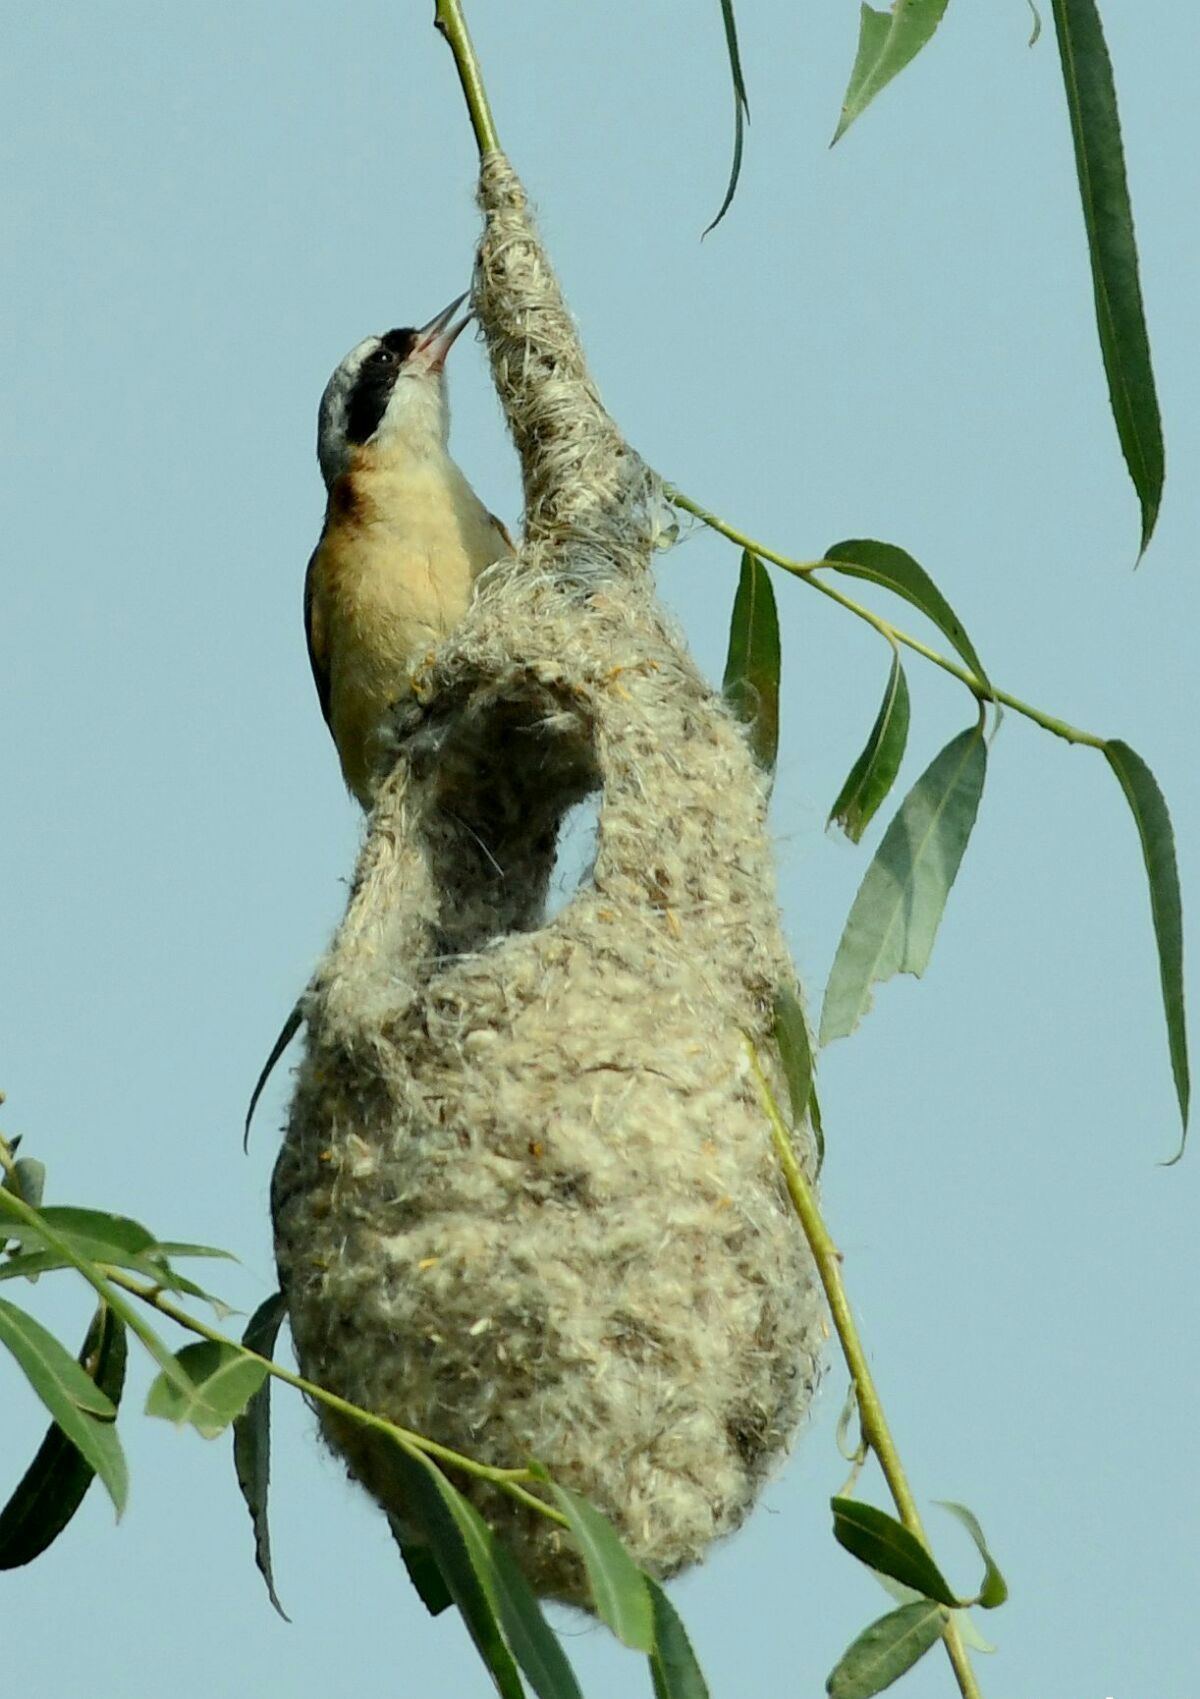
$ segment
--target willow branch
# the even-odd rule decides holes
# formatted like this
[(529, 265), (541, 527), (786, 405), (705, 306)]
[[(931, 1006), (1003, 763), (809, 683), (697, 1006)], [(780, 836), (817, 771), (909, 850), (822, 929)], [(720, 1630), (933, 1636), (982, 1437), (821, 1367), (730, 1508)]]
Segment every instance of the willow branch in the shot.
[[(753, 1044), (746, 1038), (745, 1047), (791, 1201), (807, 1239), (829, 1306), (832, 1320), (853, 1383), (858, 1404), (862, 1437), (876, 1456), (902, 1522), (929, 1552), (929, 1543), (876, 1387), (842, 1280), (840, 1255), (820, 1212), (813, 1190), (796, 1156), (788, 1131)], [(963, 1699), (982, 1699), (955, 1617), (949, 1616), (942, 1636)]]
[(476, 56), (459, 0), (436, 0), (434, 26), (445, 38), (453, 56), (480, 156), (501, 151), (479, 63)]
[(536, 1479), (528, 1468), (508, 1469), (489, 1466), (391, 1422), (348, 1401), (253, 1350), (187, 1312), (170, 1300), (160, 1287), (137, 1280), (119, 1269), (109, 1268), (105, 1272), (112, 1284), (131, 1294), (188, 1331), (261, 1364), (267, 1374), (355, 1422), (385, 1435), (407, 1451), (421, 1452), (445, 1466), (487, 1482), (552, 1519), (565, 1523), (566, 1517), (522, 1487), (519, 1483)]
[(664, 491), (672, 504), (731, 541), (794, 575), (874, 628), (890, 643), (907, 647), (964, 684), (979, 701), (991, 701), (1007, 706), (1046, 730), (1072, 744), (1104, 749), (1105, 740), (1043, 711), (1005, 691), (996, 688), (988, 682), (833, 587), (816, 574), (823, 568), (836, 570), (837, 562), (823, 559), (803, 561), (788, 557), (749, 537), (669, 484)]

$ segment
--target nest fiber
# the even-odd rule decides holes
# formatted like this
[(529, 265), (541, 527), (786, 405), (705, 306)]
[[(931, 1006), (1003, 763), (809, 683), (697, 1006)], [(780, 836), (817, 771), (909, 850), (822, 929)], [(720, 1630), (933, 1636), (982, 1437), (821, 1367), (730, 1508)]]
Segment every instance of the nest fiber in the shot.
[[(381, 752), (382, 780), (345, 917), (305, 997), (306, 1048), (273, 1187), (277, 1256), (303, 1372), (343, 1397), (484, 1462), (513, 1467), (534, 1456), (612, 1518), (638, 1561), (662, 1578), (693, 1562), (744, 1517), (812, 1395), (823, 1323), (813, 1267), (785, 1193), (743, 1049), (748, 1034), (780, 1090), (771, 1034), (774, 997), (795, 982), (778, 923), (764, 789), (739, 727), (705, 682), (655, 602), (649, 563), (662, 497), (601, 406), (518, 182), (503, 155), (485, 159), (475, 304), (525, 477), (526, 540), (517, 557), (490, 568), (464, 621), (411, 680)], [(482, 1482), (455, 1475), (542, 1593), (585, 1604), (583, 1571), (562, 1529)], [(321, 1408), (325, 1437), (411, 1539), (393, 1448), (385, 1437)], [(543, 915), (560, 824), (567, 809), (596, 790), (601, 798), (593, 872), (554, 920)], [(793, 1132), (802, 1165), (815, 1165), (810, 1132)]]

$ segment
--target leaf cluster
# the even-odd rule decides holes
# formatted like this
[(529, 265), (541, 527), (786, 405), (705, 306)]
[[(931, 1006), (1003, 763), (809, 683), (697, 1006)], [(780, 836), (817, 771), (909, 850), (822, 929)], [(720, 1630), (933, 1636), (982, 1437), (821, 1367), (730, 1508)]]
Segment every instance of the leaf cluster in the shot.
[[(519, 1699), (529, 1690), (542, 1699), (583, 1699), (567, 1655), (519, 1567), (434, 1455), (519, 1493), (527, 1504), (562, 1524), (579, 1551), (597, 1615), (623, 1644), (646, 1657), (656, 1699), (707, 1699), (707, 1687), (682, 1623), (663, 1590), (629, 1555), (612, 1524), (581, 1495), (559, 1484), (537, 1463), (507, 1471), (485, 1468), (351, 1406), (270, 1361), (286, 1307), (276, 1292), (257, 1309), (239, 1343), (173, 1305), (168, 1293), (206, 1299), (224, 1316), (229, 1310), (175, 1267), (175, 1258), (228, 1256), (210, 1247), (160, 1240), (136, 1220), (97, 1210), (41, 1204), (45, 1170), (0, 1141), (0, 1279), (34, 1282), (52, 1271), (73, 1270), (93, 1288), (99, 1303), (77, 1358), (21, 1305), (0, 1298), (0, 1337), (52, 1419), (47, 1435), (0, 1515), (0, 1569), (33, 1562), (65, 1530), (97, 1477), (120, 1517), (129, 1496), (129, 1471), (117, 1428), (130, 1330), (160, 1365), (145, 1402), (145, 1412), (212, 1439), (232, 1428), (236, 1479), (252, 1516), (257, 1562), (276, 1610), (284, 1614), (274, 1584), (267, 1513), (270, 1472), (270, 1380), (277, 1377), (392, 1435), (417, 1537), (395, 1530), (405, 1563), (420, 1596), (431, 1614), (456, 1606), (499, 1694)], [(173, 1352), (140, 1315), (137, 1299), (204, 1336)]]
[[(973, 697), (974, 721), (940, 750), (910, 788), (880, 840), (847, 917), (828, 977), (819, 1025), (821, 1046), (851, 1034), (871, 1007), (874, 987), (904, 973), (919, 977), (926, 971), (939, 926), (977, 818), (989, 761), (984, 710), (989, 703), (1009, 705), (1063, 739), (1100, 750), (1118, 780), (1137, 829), (1147, 876), (1171, 1066), (1184, 1136), (1191, 1097), (1184, 1000), (1182, 903), (1173, 829), (1166, 801), (1148, 764), (1125, 742), (1078, 731), (993, 686), (960, 619), (922, 566), (896, 545), (861, 539), (835, 543), (815, 562), (794, 561), (754, 543), (675, 491), (676, 503), (744, 547), (730, 625), (723, 691), (733, 712), (745, 722), (751, 750), (769, 774), (777, 763), (782, 655), (778, 611), (765, 560), (769, 559), (811, 586), (822, 590), (822, 570), (869, 581), (902, 599), (928, 619), (948, 640), (966, 666), (949, 663), (908, 634), (841, 595), (836, 598), (868, 621), (891, 646), (891, 663), (877, 717), (830, 810), (829, 822), (858, 844), (898, 779), (910, 731), (911, 701), (899, 649), (905, 644), (959, 677)], [(810, 1101), (813, 1063), (806, 1029), (793, 1013), (778, 1033), (795, 1114)], [(809, 1081), (798, 1102), (792, 1075), (797, 1072)]]
[[(1066, 105), (1070, 124), (1092, 276), (1097, 331), (1117, 436), (1141, 510), (1141, 554), (1146, 551), (1155, 527), (1162, 497), (1165, 463), (1162, 429), (1140, 284), (1137, 245), (1125, 167), (1114, 76), (1096, 0), (1051, 0)], [(895, 0), (886, 10), (861, 3), (857, 49), (831, 144), (835, 145), (874, 100), (931, 42), (948, 8), (948, 0)], [(734, 96), (735, 136), (731, 176), (711, 231), (732, 206), (741, 171), (749, 106), (733, 0), (720, 0)], [(1035, 45), (1041, 35), (1041, 18), (1031, 0), (1034, 23), (1029, 45)]]

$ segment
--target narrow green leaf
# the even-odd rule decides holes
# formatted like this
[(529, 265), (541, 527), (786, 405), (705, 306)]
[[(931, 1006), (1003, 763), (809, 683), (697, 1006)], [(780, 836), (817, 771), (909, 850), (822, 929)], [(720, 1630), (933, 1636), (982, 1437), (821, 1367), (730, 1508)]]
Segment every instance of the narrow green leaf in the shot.
[(749, 118), (748, 98), (741, 63), (733, 0), (720, 0), (734, 96), (735, 128), (733, 157), (730, 176), (723, 200), (716, 216), (701, 236), (706, 236), (720, 223), (732, 203), (740, 176), (744, 145), (744, 130)]
[(36, 1209), (40, 1207), (44, 1191), (46, 1173), (45, 1164), (33, 1158), (17, 1158), (13, 1164), (13, 1171), (11, 1175), (6, 1171), (0, 1181), (0, 1188), (12, 1191), (32, 1208)]
[(830, 1699), (869, 1699), (893, 1683), (919, 1660), (943, 1635), (946, 1615), (936, 1603), (923, 1599), (903, 1606), (874, 1622), (856, 1638), (828, 1678), (825, 1688)]
[(15, 1220), (6, 1221), (5, 1231), (7, 1236), (27, 1244), (49, 1244), (42, 1230), (43, 1225), (78, 1254), (93, 1262), (123, 1266), (129, 1258), (141, 1256), (155, 1248), (156, 1242), (153, 1235), (139, 1223), (128, 1218), (97, 1210), (67, 1206), (47, 1206), (38, 1211), (37, 1223)]
[(913, 786), (887, 829), (854, 900), (837, 951), (824, 998), (820, 1030), (821, 1045), (850, 1034), (871, 1006), (871, 988), (902, 972), (920, 976), (926, 968), (941, 917), (975, 821), (986, 772), (987, 751), (981, 724), (958, 735), (943, 749)]
[(39, 1212), (41, 1220), (60, 1236), (73, 1242), (95, 1241), (105, 1243), (128, 1254), (136, 1254), (153, 1250), (157, 1243), (153, 1234), (140, 1223), (128, 1217), (94, 1209), (69, 1206), (49, 1205)]
[(747, 725), (750, 747), (760, 765), (770, 774), (774, 769), (778, 749), (781, 647), (777, 607), (766, 565), (749, 551), (744, 551), (731, 621), (727, 658), (722, 691), (733, 712)]
[(524, 1686), (502, 1630), (493, 1593), (490, 1565), (481, 1551), (473, 1522), (455, 1513), (463, 1500), (437, 1467), (420, 1453), (397, 1447), (393, 1461), (404, 1484), (405, 1498), (428, 1541), (440, 1571), (476, 1647), (502, 1699), (524, 1699)]
[(467, 1540), (483, 1565), (486, 1585), (513, 1653), (539, 1699), (583, 1699), (580, 1687), (558, 1639), (545, 1620), (536, 1597), (516, 1562), (470, 1503), (459, 1496), (455, 1514), (466, 1534), (464, 1520), (472, 1526)]
[[(221, 1318), (233, 1313), (228, 1305), (171, 1266), (164, 1257), (122, 1254), (115, 1246), (102, 1247), (97, 1244), (96, 1249), (107, 1248), (112, 1254), (102, 1259), (107, 1265), (120, 1267), (140, 1274), (162, 1289), (192, 1296), (207, 1302)], [(77, 1265), (73, 1258), (58, 1251), (42, 1250), (12, 1255), (0, 1261), (0, 1282), (18, 1278), (34, 1280), (43, 1273)]]
[(250, 1098), (243, 1130), (243, 1150), (248, 1151), (250, 1131), (257, 1104), (274, 1069), (302, 1025), (304, 1017), (301, 1003), (297, 1002), (285, 1021), (262, 1068)]
[(127, 1266), (145, 1274), (158, 1286), (165, 1290), (197, 1298), (210, 1306), (220, 1321), (238, 1313), (221, 1299), (171, 1266), (165, 1259), (149, 1258), (143, 1262), (130, 1262)]
[(834, 1519), (833, 1532), (839, 1543), (870, 1568), (881, 1572), (950, 1608), (961, 1605), (932, 1558), (918, 1539), (899, 1521), (877, 1508), (854, 1499), (835, 1497), (831, 1502)]
[[(268, 1513), (270, 1470), (270, 1375), (266, 1375), (241, 1412), (233, 1418), (233, 1458), (238, 1485), (250, 1514), (254, 1537), (256, 1563), (264, 1580), (272, 1606), (284, 1620), (290, 1620), (280, 1602), (274, 1585)], [(243, 1334), (244, 1346), (266, 1358), (272, 1358), (278, 1333), (288, 1311), (282, 1293), (275, 1292), (256, 1309)]]
[(454, 1600), (447, 1587), (432, 1550), (426, 1545), (406, 1539), (396, 1518), (389, 1517), (390, 1527), (410, 1580), (430, 1616), (436, 1617), (454, 1604)]
[[(32, 1158), (14, 1158), (11, 1170), (5, 1170), (0, 1176), (0, 1192), (7, 1192), (26, 1203), (31, 1208), (36, 1209), (40, 1207), (44, 1191), (46, 1171), (44, 1164)], [(14, 1237), (7, 1229), (0, 1231), (0, 1253), (4, 1252), (10, 1239)], [(20, 1142), (20, 1134), (8, 1143), (10, 1158), (14, 1157)]]
[(75, 1265), (74, 1258), (82, 1257), (91, 1263), (118, 1267), (137, 1273), (164, 1289), (200, 1298), (213, 1306), (220, 1316), (232, 1313), (222, 1301), (172, 1267), (169, 1255), (234, 1259), (228, 1253), (208, 1247), (174, 1243), (160, 1244), (144, 1226), (128, 1218), (100, 1211), (69, 1206), (49, 1206), (38, 1211), (36, 1221), (15, 1222), (4, 1230), (8, 1237), (27, 1245), (49, 1245), (56, 1241), (59, 1248), (33, 1251), (0, 1266), (0, 1278), (31, 1277), (55, 1268)]
[(654, 1609), (646, 1578), (626, 1550), (612, 1524), (581, 1495), (550, 1480), (548, 1486), (559, 1508), (564, 1512), (584, 1561), (597, 1614), (625, 1645), (648, 1654), (655, 1644)]
[(1182, 1155), (1188, 1120), (1190, 1100), (1190, 1077), (1184, 1007), (1182, 906), (1172, 825), (1165, 800), (1152, 771), (1130, 746), (1119, 740), (1108, 740), (1103, 750), (1123, 789), (1139, 833), (1148, 878), (1153, 925), (1156, 939), (1170, 1056), (1183, 1130), (1179, 1149), (1172, 1161)]
[[(97, 1472), (56, 1422), (50, 1426), (30, 1466), (0, 1513), (0, 1571), (20, 1567), (40, 1556), (70, 1523)], [(92, 1321), (78, 1359), (81, 1367), (115, 1406), (119, 1405), (126, 1365), (126, 1339), (124, 1326), (112, 1312), (101, 1305)], [(111, 1453), (119, 1491), (124, 1492), (123, 1458), (115, 1427), (93, 1417), (94, 1435), (101, 1447)]]
[[(835, 1430), (835, 1439), (839, 1452), (846, 1461), (854, 1463), (861, 1461), (865, 1453), (865, 1443), (862, 1434), (857, 1388), (851, 1379)], [(854, 1447), (850, 1445), (851, 1424), (858, 1420), (859, 1437)]]
[(958, 617), (926, 572), (907, 552), (896, 546), (868, 539), (850, 539), (836, 544), (826, 552), (824, 563), (847, 575), (879, 584), (901, 597), (932, 621), (947, 638), (979, 682), (990, 692), (990, 683), (977, 653)]
[(1073, 140), (1078, 180), (1089, 249), (1098, 331), (1111, 405), (1122, 451), (1141, 506), (1141, 553), (1148, 545), (1157, 520), (1164, 479), (1164, 450), (1149, 339), (1143, 311), (1135, 231), (1126, 177), (1114, 80), (1096, 0), (1051, 0)]
[(46, 1168), (42, 1162), (33, 1158), (18, 1158), (14, 1165), (14, 1169), (21, 1196), (32, 1208), (41, 1208), (46, 1178)]
[(825, 1152), (825, 1138), (823, 1126), (823, 1120), (815, 1082), (810, 1092), (809, 1103), (809, 1113), (818, 1155), (818, 1168), (823, 1164)]
[(785, 986), (777, 991), (774, 1003), (774, 1035), (788, 1090), (789, 1106), (793, 1125), (799, 1127), (808, 1115), (817, 1149), (818, 1165), (824, 1161), (824, 1137), (814, 1091), (814, 1069), (810, 1036), (804, 1010), (794, 990)]
[(224, 1249), (189, 1242), (161, 1241), (156, 1244), (155, 1251), (168, 1258), (199, 1258), (227, 1260), (236, 1263), (239, 1259), (231, 1252)]
[(0, 1188), (0, 1218), (21, 1230), (22, 1236), (46, 1247), (79, 1271), (100, 1297), (144, 1346), (169, 1379), (174, 1381), (182, 1393), (190, 1393), (190, 1383), (171, 1352), (131, 1302), (105, 1278), (102, 1270), (92, 1258), (78, 1250), (70, 1235), (58, 1232), (47, 1220), (49, 1211), (41, 1211), (33, 1220), (22, 1218), (21, 1210), (26, 1207), (13, 1200)]
[(1027, 44), (1030, 48), (1035, 46), (1040, 38), (1042, 31), (1042, 19), (1039, 9), (1033, 0), (1027, 0), (1032, 17), (1031, 32)]
[(74, 1266), (69, 1260), (51, 1251), (37, 1251), (9, 1255), (0, 1260), (0, 1282), (20, 1278), (35, 1280), (42, 1274), (59, 1268)]
[(850, 125), (890, 81), (907, 66), (933, 35), (947, 7), (948, 0), (895, 0), (889, 11), (878, 11), (863, 3), (861, 10), (858, 47), (838, 122), (831, 144), (835, 144)]
[(79, 1362), (37, 1320), (6, 1300), (0, 1299), (0, 1343), (8, 1347), (62, 1432), (101, 1479), (119, 1517), (128, 1497), (128, 1472), (114, 1425), (116, 1406), (109, 1394), (89, 1376)]
[(185, 1347), (174, 1355), (176, 1364), (189, 1383), (187, 1392), (164, 1372), (151, 1384), (145, 1406), (146, 1414), (194, 1426), (204, 1438), (215, 1438), (241, 1413), (266, 1377), (266, 1366), (233, 1345), (204, 1340)]
[(774, 1034), (788, 1090), (790, 1112), (794, 1124), (799, 1124), (808, 1112), (813, 1082), (813, 1060), (806, 1018), (799, 999), (792, 987), (784, 986), (777, 991), (774, 1003)]
[(1009, 1595), (1007, 1583), (988, 1549), (981, 1526), (975, 1516), (965, 1505), (952, 1501), (937, 1501), (958, 1519), (967, 1530), (985, 1564), (985, 1575), (975, 1602), (987, 1609), (995, 1608), (1005, 1603)]
[(830, 812), (829, 824), (839, 824), (854, 843), (858, 842), (894, 783), (905, 752), (910, 718), (909, 692), (899, 654), (895, 652), (883, 700), (866, 744), (853, 766)]
[(57, 1417), (56, 1405), (65, 1402), (78, 1409), (110, 1422), (116, 1419), (116, 1408), (62, 1344), (32, 1316), (7, 1300), (0, 1299), (0, 1340), (16, 1358), (38, 1394)]
[(654, 1617), (655, 1643), (650, 1655), (650, 1665), (655, 1699), (709, 1699), (709, 1692), (704, 1676), (679, 1616), (663, 1590), (653, 1579), (647, 1576), (645, 1580), (652, 1601)]

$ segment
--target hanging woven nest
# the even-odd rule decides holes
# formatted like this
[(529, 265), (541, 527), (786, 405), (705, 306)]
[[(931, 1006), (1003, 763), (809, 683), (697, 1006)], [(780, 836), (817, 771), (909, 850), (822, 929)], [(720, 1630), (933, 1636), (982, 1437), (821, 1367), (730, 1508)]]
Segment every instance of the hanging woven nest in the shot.
[[(487, 1463), (518, 1467), (532, 1457), (604, 1511), (651, 1574), (669, 1577), (739, 1524), (786, 1448), (814, 1388), (824, 1318), (812, 1262), (786, 1196), (744, 1051), (750, 1037), (781, 1094), (772, 1036), (775, 997), (795, 983), (777, 912), (764, 783), (738, 724), (701, 676), (655, 600), (650, 563), (663, 502), (655, 481), (602, 408), (515, 174), (502, 154), (485, 158), (475, 304), (525, 477), (526, 539), (518, 554), (486, 572), (468, 616), (413, 679), (379, 756), (386, 767), (344, 919), (305, 996), (306, 1050), (272, 1187), (277, 1256), (302, 1372), (347, 1399)], [(471, 1477), (457, 1478), (544, 1595), (587, 1603), (581, 1566), (561, 1528)], [(322, 1407), (325, 1438), (412, 1539), (391, 1441)], [(560, 824), (568, 808), (599, 792), (598, 846), (591, 875), (552, 921), (543, 917)], [(802, 1125), (792, 1134), (802, 1166), (815, 1169), (812, 1134)]]

